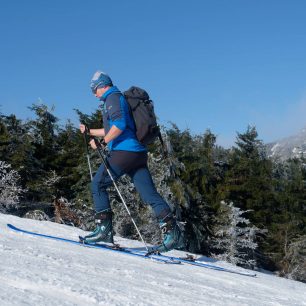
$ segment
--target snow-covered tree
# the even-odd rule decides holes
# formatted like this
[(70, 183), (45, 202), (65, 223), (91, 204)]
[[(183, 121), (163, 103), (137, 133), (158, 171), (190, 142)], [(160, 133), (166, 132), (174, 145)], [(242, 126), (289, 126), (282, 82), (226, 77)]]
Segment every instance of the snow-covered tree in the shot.
[(292, 279), (304, 282), (306, 282), (306, 235), (303, 235), (289, 242), (285, 249), (285, 256), (282, 262), (282, 270), (280, 274), (289, 278)]
[(212, 242), (213, 246), (216, 250), (216, 254), (213, 255), (218, 259), (227, 261), (234, 264), (253, 268), (256, 266), (256, 262), (254, 254), (255, 249), (257, 248), (256, 235), (264, 231), (250, 224), (250, 221), (241, 215), (249, 211), (243, 211), (234, 206), (232, 202), (228, 204), (222, 200), (216, 219), (216, 223), (214, 229), (214, 235), (215, 237)]
[(18, 204), (20, 196), (25, 190), (19, 185), (20, 176), (17, 171), (13, 170), (11, 167), (11, 165), (3, 161), (0, 161), (0, 211), (4, 211), (9, 208), (16, 206)]
[(49, 200), (53, 199), (58, 198), (58, 185), (62, 178), (62, 177), (57, 174), (55, 170), (50, 170), (50, 171), (46, 173), (46, 175), (42, 180), (41, 185), (44, 189), (46, 199), (48, 197), (51, 199)]

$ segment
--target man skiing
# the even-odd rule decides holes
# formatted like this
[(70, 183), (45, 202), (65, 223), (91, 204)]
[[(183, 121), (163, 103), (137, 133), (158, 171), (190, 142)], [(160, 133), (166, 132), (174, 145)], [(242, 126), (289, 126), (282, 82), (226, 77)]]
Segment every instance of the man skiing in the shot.
[[(184, 245), (184, 239), (183, 234), (169, 206), (156, 190), (150, 173), (147, 164), (147, 149), (137, 140), (135, 125), (128, 104), (123, 95), (113, 83), (110, 77), (101, 71), (97, 71), (92, 78), (90, 86), (93, 93), (102, 103), (102, 111), (104, 128), (98, 129), (90, 129), (86, 131), (86, 126), (80, 123), (80, 130), (82, 133), (87, 132), (92, 136), (102, 137), (101, 145), (108, 147), (110, 153), (107, 159), (107, 162), (112, 175), (115, 180), (124, 174), (129, 175), (136, 189), (139, 193), (143, 201), (151, 206), (160, 226), (163, 236), (163, 242), (156, 250), (160, 252), (165, 252), (175, 248), (182, 248)], [(97, 171), (91, 183), (91, 189), (96, 213), (95, 218), (96, 228), (92, 233), (84, 237), (84, 243), (107, 242), (113, 243), (112, 214), (107, 191), (107, 187), (111, 185), (112, 181), (103, 164), (102, 164)], [(90, 140), (90, 144), (93, 149), (97, 148), (94, 140)]]

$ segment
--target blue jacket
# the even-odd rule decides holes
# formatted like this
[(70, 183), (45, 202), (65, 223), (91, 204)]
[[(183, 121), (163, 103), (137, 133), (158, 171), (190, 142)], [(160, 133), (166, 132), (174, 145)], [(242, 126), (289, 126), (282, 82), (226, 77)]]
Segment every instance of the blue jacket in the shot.
[(136, 135), (136, 130), (134, 122), (132, 117), (130, 113), (129, 107), (124, 97), (117, 87), (114, 86), (107, 90), (104, 94), (100, 99), (103, 103), (102, 102), (102, 107), (103, 123), (105, 131), (105, 134), (107, 134), (113, 125), (124, 132), (115, 139), (108, 143), (109, 150), (118, 150), (138, 152), (146, 151), (146, 149), (143, 145), (138, 142)]

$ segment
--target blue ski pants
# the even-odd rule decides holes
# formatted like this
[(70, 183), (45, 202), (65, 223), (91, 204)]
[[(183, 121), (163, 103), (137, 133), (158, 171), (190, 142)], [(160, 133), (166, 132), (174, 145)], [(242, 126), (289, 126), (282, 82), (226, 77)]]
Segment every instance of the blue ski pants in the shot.
[[(110, 155), (107, 159), (107, 165), (115, 181), (116, 180), (125, 174), (129, 175), (136, 189), (139, 193), (143, 201), (151, 206), (155, 214), (156, 218), (160, 221), (168, 215), (171, 211), (170, 207), (157, 191), (147, 166), (147, 152), (114, 151), (111, 151)], [(102, 164), (96, 173), (91, 184), (91, 189), (96, 213), (112, 208), (110, 206), (107, 188), (108, 186), (112, 185), (112, 181), (103, 164)]]

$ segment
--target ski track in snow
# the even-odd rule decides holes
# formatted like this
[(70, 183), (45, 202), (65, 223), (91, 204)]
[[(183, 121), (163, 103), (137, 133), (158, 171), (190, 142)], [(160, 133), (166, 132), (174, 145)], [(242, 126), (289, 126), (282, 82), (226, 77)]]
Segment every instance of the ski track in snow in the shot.
[[(187, 265), (168, 265), (105, 250), (92, 249), (66, 243), (14, 232), (7, 228), (6, 224), (10, 223), (21, 228), (71, 239), (75, 239), (85, 232), (76, 228), (49, 222), (24, 219), (8, 215), (0, 214), (0, 306), (23, 305), (156, 305), (276, 305), (306, 305), (306, 284), (278, 277), (271, 274), (258, 273), (256, 278), (249, 277)], [(140, 242), (116, 237), (116, 241), (127, 247), (143, 247)], [(233, 269), (242, 269), (223, 262), (215, 262), (216, 265)], [(178, 256), (184, 256), (185, 252), (173, 251), (169, 255)], [(210, 259), (203, 256), (202, 260), (209, 263)]]

